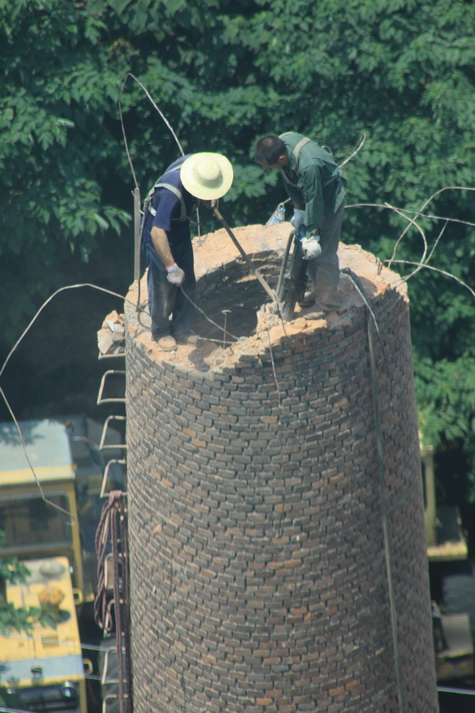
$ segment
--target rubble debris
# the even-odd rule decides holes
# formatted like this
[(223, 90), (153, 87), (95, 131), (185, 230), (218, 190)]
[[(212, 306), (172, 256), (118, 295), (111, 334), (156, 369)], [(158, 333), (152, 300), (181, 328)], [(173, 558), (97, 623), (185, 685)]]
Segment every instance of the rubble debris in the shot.
[[(364, 308), (364, 302), (348, 274), (341, 273), (338, 289), (339, 306), (337, 311), (327, 313), (320, 319), (313, 319), (314, 306), (302, 307), (296, 304), (294, 318), (289, 322), (283, 321), (275, 303), (270, 302), (262, 290), (262, 301), (256, 310), (244, 309), (242, 318), (251, 322), (256, 318), (255, 328), (248, 335), (233, 339), (230, 328), (226, 337), (206, 334), (206, 323), (199, 335), (203, 341), (197, 346), (181, 345), (173, 352), (161, 352), (151, 340), (149, 330), (133, 315), (130, 307), (126, 306), (128, 327), (149, 354), (158, 361), (166, 361), (202, 372), (217, 371), (232, 367), (248, 358), (259, 358), (283, 340), (292, 339), (322, 329), (331, 331), (349, 325), (355, 312)], [(223, 229), (193, 239), (196, 280), (208, 280), (218, 271), (222, 276), (214, 283), (223, 295), (233, 292), (236, 304), (244, 303), (248, 298), (247, 286), (256, 280), (251, 273), (233, 272), (240, 259), (238, 251)], [(401, 291), (407, 300), (407, 289), (398, 275), (382, 265), (378, 259), (358, 245), (347, 245), (340, 241), (339, 252), (340, 268), (349, 268), (360, 278), (370, 302), (391, 288)], [(255, 261), (276, 260), (279, 264), (287, 244), (292, 227), (289, 222), (283, 222), (266, 226), (260, 225), (243, 226), (232, 229), (250, 259)], [(208, 318), (220, 324), (224, 323), (222, 309), (225, 303), (215, 299), (211, 292), (208, 304), (204, 298), (198, 301)], [(138, 296), (138, 282), (131, 285), (127, 304), (136, 304)], [(146, 276), (141, 279), (140, 290), (142, 297), (147, 294)]]
[(101, 328), (97, 333), (97, 338), (100, 355), (105, 356), (120, 355), (125, 353), (125, 321), (124, 314), (120, 314), (114, 310), (106, 316)]

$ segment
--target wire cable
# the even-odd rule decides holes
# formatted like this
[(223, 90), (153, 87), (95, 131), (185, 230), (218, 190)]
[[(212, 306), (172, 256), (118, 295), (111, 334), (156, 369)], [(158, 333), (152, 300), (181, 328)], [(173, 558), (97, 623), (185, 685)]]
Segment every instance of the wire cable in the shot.
[(375, 350), (375, 332), (379, 335), (379, 328), (374, 313), (371, 309), (361, 281), (348, 267), (341, 271), (348, 275), (353, 281), (365, 304), (367, 319), (367, 328), (370, 362), (371, 383), (376, 437), (377, 460), (378, 466), (380, 499), (381, 503), (386, 569), (391, 625), (398, 703), (400, 713), (405, 713), (404, 687), (398, 630), (398, 621), (396, 605), (395, 588), (393, 574), (393, 556), (389, 517), (389, 508), (384, 457), (383, 436), (381, 421), (377, 369)]

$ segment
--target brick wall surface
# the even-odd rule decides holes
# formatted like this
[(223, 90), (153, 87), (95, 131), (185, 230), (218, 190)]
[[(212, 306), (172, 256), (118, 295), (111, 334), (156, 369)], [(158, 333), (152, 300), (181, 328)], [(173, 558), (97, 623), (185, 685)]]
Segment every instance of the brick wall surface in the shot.
[[(374, 409), (365, 312), (359, 308), (339, 328), (320, 328), (290, 337), (257, 356), (246, 356), (232, 367), (204, 373), (152, 357), (129, 328), (127, 351), (127, 413), (132, 645), (135, 713), (288, 713), (324, 711), (331, 713), (399, 713), (386, 572)], [(393, 553), (399, 640), (406, 712), (429, 713), (437, 710), (420, 471), (407, 299), (391, 288), (371, 303), (380, 329), (375, 345), (378, 372), (378, 390)]]

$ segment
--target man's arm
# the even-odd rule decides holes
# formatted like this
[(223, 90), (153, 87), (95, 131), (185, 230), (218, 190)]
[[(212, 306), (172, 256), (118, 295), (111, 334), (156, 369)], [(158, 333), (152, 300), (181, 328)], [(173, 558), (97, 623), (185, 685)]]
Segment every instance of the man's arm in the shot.
[(161, 228), (154, 226), (150, 233), (153, 245), (159, 256), (163, 262), (167, 272), (167, 280), (174, 285), (181, 285), (185, 278), (185, 273), (176, 263), (172, 255), (166, 231)]
[(301, 184), (306, 197), (305, 208), (305, 224), (309, 233), (320, 227), (323, 218), (324, 210), (321, 172), (319, 166), (312, 166), (305, 170), (301, 178)]
[(156, 251), (163, 262), (165, 267), (167, 268), (173, 265), (175, 261), (172, 255), (166, 231), (153, 225), (150, 235), (153, 245)]

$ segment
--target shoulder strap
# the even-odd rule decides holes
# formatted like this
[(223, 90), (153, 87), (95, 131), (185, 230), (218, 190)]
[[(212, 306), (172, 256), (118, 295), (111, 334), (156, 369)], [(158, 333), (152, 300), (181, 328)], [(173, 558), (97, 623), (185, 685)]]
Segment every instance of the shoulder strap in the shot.
[[(301, 148), (307, 143), (312, 140), (304, 136), (297, 144), (294, 148), (292, 152), (297, 164), (298, 169), (298, 158)], [(344, 179), (340, 170), (337, 166), (336, 169), (333, 173), (330, 179), (325, 183), (323, 185), (324, 188), (334, 181), (340, 178)], [(286, 182), (295, 187), (298, 187), (297, 184), (293, 183), (285, 174), (282, 170), (281, 174)], [(286, 132), (278, 137), (280, 138), (294, 132)], [(332, 155), (331, 150), (327, 147), (322, 147), (327, 150), (331, 157)]]
[(307, 143), (311, 141), (312, 140), (304, 136), (298, 143), (293, 150), (293, 155), (298, 165), (298, 159), (301, 148)]
[(151, 206), (150, 201), (153, 194), (156, 189), (162, 187), (167, 189), (172, 192), (175, 196), (179, 198), (181, 207), (181, 212), (180, 216), (177, 220), (186, 220), (187, 216), (185, 203), (182, 192), (176, 187), (162, 180), (169, 174), (164, 174), (155, 184), (149, 193), (147, 197), (149, 200), (148, 210), (154, 217), (156, 214), (156, 209)]
[(181, 206), (181, 212), (180, 219), (186, 218), (186, 208), (183, 196), (181, 191), (176, 187), (172, 185), (165, 182), (160, 182), (155, 184), (155, 188), (163, 187), (169, 190), (173, 193), (179, 198)]
[[(296, 161), (298, 162), (298, 158), (301, 148), (307, 143), (311, 141), (311, 139), (306, 137), (303, 137), (296, 145), (293, 150), (292, 153)], [(281, 139), (285, 136), (287, 136), (295, 132), (284, 132), (283, 134), (279, 135), (280, 140)]]
[[(307, 143), (311, 141), (311, 138), (303, 137), (296, 145), (293, 150), (292, 154), (296, 162), (298, 169), (298, 159), (301, 148)], [(281, 171), (281, 174), (286, 182), (293, 187), (297, 187), (297, 184), (293, 183), (286, 175), (284, 171)], [(294, 132), (285, 132), (278, 137), (281, 138), (290, 134)]]

